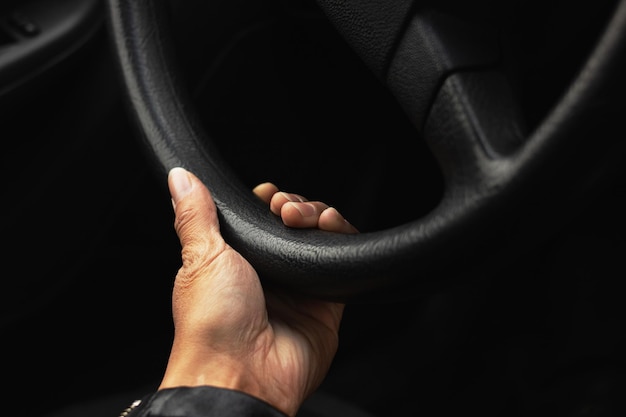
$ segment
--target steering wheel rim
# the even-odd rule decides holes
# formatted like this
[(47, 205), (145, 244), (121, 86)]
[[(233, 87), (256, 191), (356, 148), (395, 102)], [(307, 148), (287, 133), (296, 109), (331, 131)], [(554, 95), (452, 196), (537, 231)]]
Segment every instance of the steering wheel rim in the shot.
[[(255, 267), (265, 284), (320, 298), (339, 301), (411, 298), (418, 292), (435, 290), (454, 283), (467, 283), (515, 254), (515, 242), (521, 246), (524, 237), (555, 222), (555, 213), (546, 213), (547, 202), (571, 201), (572, 196), (558, 186), (570, 182), (582, 183), (601, 171), (609, 159), (622, 154), (614, 149), (620, 143), (614, 139), (625, 133), (612, 99), (624, 91), (620, 77), (626, 69), (626, 1), (618, 1), (610, 21), (575, 80), (541, 124), (529, 134), (523, 134), (508, 112), (506, 132), (479, 119), (492, 108), (482, 108), (492, 97), (471, 93), (485, 86), (499, 98), (502, 85), (489, 71), (466, 71), (493, 58), (488, 49), (477, 52), (479, 62), (468, 65), (464, 56), (447, 60), (461, 62), (458, 67), (438, 66), (436, 73), (421, 74), (434, 97), (427, 105), (402, 96), (401, 86), (407, 73), (394, 70), (407, 62), (386, 58), (390, 63), (379, 73), (413, 117), (437, 158), (446, 179), (446, 189), (440, 204), (424, 217), (386, 230), (349, 235), (313, 230), (288, 229), (236, 177), (201, 124), (187, 92), (180, 81), (168, 31), (165, 2), (142, 0), (108, 0), (108, 22), (134, 120), (163, 173), (178, 165), (195, 173), (209, 188), (217, 205), (223, 237)], [(400, 24), (409, 33), (406, 14), (415, 22), (419, 36), (436, 34), (440, 19), (418, 13), (408, 4)], [(596, 140), (593, 160), (582, 170), (578, 164), (586, 151), (585, 138), (592, 132)], [(353, 20), (341, 18), (346, 12), (330, 8), (330, 14), (349, 37)], [(410, 55), (396, 40), (395, 56)], [(368, 62), (374, 71), (378, 70), (376, 60)], [(366, 58), (374, 53), (362, 50)], [(358, 40), (352, 44), (359, 50)]]

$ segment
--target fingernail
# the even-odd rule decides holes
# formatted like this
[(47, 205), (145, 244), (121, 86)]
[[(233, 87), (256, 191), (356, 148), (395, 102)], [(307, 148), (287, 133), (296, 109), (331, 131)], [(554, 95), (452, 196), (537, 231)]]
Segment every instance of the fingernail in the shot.
[(333, 207), (329, 207), (324, 210), (324, 212), (334, 213), (333, 214), (333, 216), (336, 218), (345, 220), (342, 215), (338, 212), (338, 210)]
[(176, 167), (171, 169), (169, 173), (170, 185), (171, 185), (170, 190), (174, 204), (178, 202), (188, 194), (192, 187), (188, 172), (184, 168)]
[(303, 202), (305, 201), (301, 196), (294, 194), (284, 192), (280, 192), (280, 193), (287, 201), (292, 202)]
[(292, 205), (298, 210), (303, 217), (308, 217), (312, 216), (316, 214), (316, 209), (314, 205), (309, 203), (297, 203)]
[(349, 223), (337, 209), (333, 207), (329, 207), (323, 211), (328, 211), (338, 220), (346, 224), (350, 224)]

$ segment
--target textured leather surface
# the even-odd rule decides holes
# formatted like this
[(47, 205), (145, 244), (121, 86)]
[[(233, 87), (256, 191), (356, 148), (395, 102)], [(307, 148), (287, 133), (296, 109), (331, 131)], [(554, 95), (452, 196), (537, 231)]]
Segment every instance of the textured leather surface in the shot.
[(472, 22), (456, 17), (432, 11), (428, 11), (414, 15), (399, 39), (398, 44), (391, 59), (385, 79), (387, 85), (417, 128), (421, 130), (438, 89), (449, 74), (463, 70), (493, 66), (499, 61), (499, 51), (494, 28), (481, 22)]
[[(191, 103), (177, 78), (178, 72), (171, 54), (162, 1), (108, 0), (109, 23), (135, 120), (165, 174), (173, 166), (184, 166), (199, 176), (212, 192), (220, 213), (222, 230), (227, 240), (255, 266), (265, 283), (324, 298), (342, 300), (400, 298), (412, 297), (416, 292), (444, 287), (451, 280), (462, 283), (480, 275), (483, 268), (491, 268), (515, 253), (513, 243), (526, 244), (538, 229), (551, 224), (560, 216), (558, 209), (547, 212), (548, 202), (569, 201), (570, 184), (579, 184), (600, 171), (609, 156), (617, 156), (613, 145), (623, 142), (622, 110), (611, 106), (623, 92), (623, 76), (626, 72), (625, 58), (626, 1), (620, 2), (613, 21), (585, 67), (568, 92), (539, 128), (522, 140), (513, 135), (509, 139), (485, 138), (484, 132), (498, 135), (504, 125), (505, 136), (514, 131), (501, 121), (491, 125), (488, 108), (476, 112), (471, 103), (486, 103), (482, 85), (472, 89), (473, 78), (447, 78), (442, 81), (443, 89), (434, 92), (433, 107), (424, 119), (424, 133), (447, 175), (447, 192), (441, 204), (428, 216), (388, 230), (354, 235), (342, 235), (313, 230), (295, 230), (284, 227), (236, 178), (210, 142), (210, 134), (201, 129)], [(337, 2), (327, 4), (334, 21), (351, 24), (376, 17), (371, 34), (351, 41), (362, 52), (376, 71), (381, 71), (389, 61), (389, 51), (410, 7), (406, 2), (364, 2), (361, 12), (354, 15)], [(505, 152), (488, 152), (486, 147), (491, 143), (504, 143)], [(374, 38), (380, 42), (370, 45), (368, 41)], [(485, 78), (479, 75), (476, 82), (483, 83)], [(355, 0), (349, 3), (355, 6), (362, 4)]]
[(344, 1), (318, 0), (318, 3), (343, 36), (351, 46), (356, 51), (379, 78), (383, 79), (398, 38), (403, 31), (406, 22), (409, 18), (413, 0), (399, 0), (395, 1), (381, 0), (348, 0)]
[(474, 18), (455, 16), (429, 9), (420, 2), (376, 0), (361, 1), (353, 0), (339, 2), (335, 1), (319, 0), (320, 6), (339, 31), (377, 77), (389, 87), (416, 126), (421, 129), (438, 88), (447, 74), (463, 69), (482, 67), (497, 64), (499, 54), (495, 27), (488, 19), (478, 20)]

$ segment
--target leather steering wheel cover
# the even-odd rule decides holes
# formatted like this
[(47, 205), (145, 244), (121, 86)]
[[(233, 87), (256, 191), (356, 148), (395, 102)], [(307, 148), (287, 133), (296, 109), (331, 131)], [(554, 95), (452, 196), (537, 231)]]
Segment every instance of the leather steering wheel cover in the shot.
[[(189, 97), (177, 75), (163, 2), (143, 0), (108, 0), (108, 22), (134, 118), (146, 142), (154, 153), (163, 173), (176, 166), (182, 166), (194, 173), (209, 187), (218, 208), (222, 232), (227, 242), (249, 260), (266, 284), (326, 299), (343, 301), (372, 299), (377, 300), (413, 297), (415, 292), (437, 289), (453, 281), (459, 283), (471, 280), (487, 265), (497, 264), (505, 247), (525, 228), (519, 225), (536, 224), (538, 213), (526, 212), (523, 220), (515, 212), (519, 203), (531, 208), (550, 193), (533, 192), (550, 170), (565, 140), (572, 154), (581, 150), (566, 133), (595, 131), (614, 137), (604, 126), (589, 125), (593, 120), (586, 120), (587, 102), (595, 103), (594, 113), (616, 111), (602, 107), (602, 95), (612, 94), (612, 84), (624, 71), (626, 12), (625, 1), (620, 2), (611, 23), (573, 87), (517, 154), (494, 161), (469, 160), (474, 177), (468, 186), (454, 182), (439, 206), (423, 218), (383, 231), (346, 235), (313, 230), (296, 230), (285, 227), (237, 178), (211, 143), (210, 132), (204, 131)], [(574, 165), (560, 164), (563, 175), (577, 172)], [(520, 221), (513, 234), (508, 226), (513, 220)]]

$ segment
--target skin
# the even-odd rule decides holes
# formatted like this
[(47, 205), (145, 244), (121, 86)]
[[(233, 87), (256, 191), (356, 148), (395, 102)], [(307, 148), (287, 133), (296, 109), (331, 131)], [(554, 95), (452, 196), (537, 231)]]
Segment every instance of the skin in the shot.
[[(344, 308), (343, 304), (296, 297), (284, 294), (264, 292), (256, 272), (246, 260), (223, 240), (219, 230), (216, 208), (208, 190), (196, 176), (180, 167), (169, 172), (168, 183), (175, 212), (175, 229), (182, 245), (182, 263), (175, 280), (172, 299), (175, 335), (166, 371), (159, 389), (187, 386), (208, 385), (242, 391), (267, 402), (288, 415), (295, 416), (301, 404), (323, 381), (338, 348), (338, 332)], [(340, 233), (358, 233), (357, 229), (344, 219), (338, 211), (322, 202), (311, 202), (297, 194), (281, 192), (273, 183), (262, 183), (253, 190), (287, 226), (298, 228), (317, 228)]]

